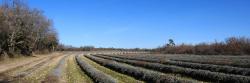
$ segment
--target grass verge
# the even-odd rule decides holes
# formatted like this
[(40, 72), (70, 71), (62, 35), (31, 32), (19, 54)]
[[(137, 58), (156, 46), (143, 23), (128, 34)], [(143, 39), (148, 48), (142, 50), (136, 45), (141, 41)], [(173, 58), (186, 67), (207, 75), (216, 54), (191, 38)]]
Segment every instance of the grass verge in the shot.
[(67, 61), (67, 65), (66, 70), (67, 71), (66, 74), (67, 83), (93, 83), (92, 79), (85, 74), (77, 64), (75, 59), (75, 55), (70, 55)]

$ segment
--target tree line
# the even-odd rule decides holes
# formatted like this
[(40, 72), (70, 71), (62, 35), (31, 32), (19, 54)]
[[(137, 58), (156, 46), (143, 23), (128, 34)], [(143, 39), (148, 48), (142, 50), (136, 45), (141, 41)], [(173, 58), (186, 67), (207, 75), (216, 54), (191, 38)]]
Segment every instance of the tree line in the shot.
[(225, 41), (220, 42), (216, 41), (212, 43), (202, 43), (194, 45), (184, 44), (179, 45), (175, 45), (174, 41), (171, 39), (170, 38), (169, 43), (163, 46), (157, 48), (153, 50), (154, 53), (158, 53), (175, 54), (189, 54), (206, 55), (250, 55), (250, 38), (244, 37), (232, 37), (225, 39)]
[(37, 9), (31, 8), (24, 2), (21, 0), (1, 0), (2, 2), (0, 6), (0, 55), (4, 55), (13, 56), (18, 54), (19, 55), (26, 55), (28, 56), (33, 54), (31, 53), (37, 52), (41, 53), (42, 52), (50, 52), (55, 50), (58, 44), (58, 39), (57, 34), (54, 28), (53, 27), (53, 22), (44, 15), (42, 11)]
[(57, 51), (142, 51), (146, 52), (147, 50), (147, 52), (151, 51), (151, 49), (147, 49), (137, 48), (116, 48), (112, 47), (106, 48), (102, 47), (88, 46), (84, 46), (76, 47), (68, 45), (59, 44), (57, 48)]

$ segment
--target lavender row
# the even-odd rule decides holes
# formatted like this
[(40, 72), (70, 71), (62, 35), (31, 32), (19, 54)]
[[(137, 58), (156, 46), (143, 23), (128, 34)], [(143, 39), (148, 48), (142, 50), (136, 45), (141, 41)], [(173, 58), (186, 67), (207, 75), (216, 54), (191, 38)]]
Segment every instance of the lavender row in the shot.
[(101, 56), (106, 56), (118, 58), (123, 59), (135, 60), (144, 61), (151, 62), (160, 63), (168, 65), (173, 65), (189, 68), (195, 69), (208, 70), (214, 72), (220, 72), (230, 74), (241, 75), (246, 76), (250, 76), (250, 69), (248, 68), (243, 68), (228, 66), (215, 65), (211, 64), (207, 64), (193, 63), (189, 62), (175, 61), (168, 60), (160, 61), (149, 59), (144, 59), (146, 58), (142, 59), (136, 58), (131, 58), (123, 56), (119, 56), (107, 55), (103, 55)]
[(178, 67), (179, 66), (165, 65), (157, 63), (153, 63), (149, 62), (141, 61), (134, 60), (122, 59), (111, 57), (104, 56), (100, 55), (95, 55), (95, 56), (111, 60), (115, 60), (116, 61), (125, 63), (146, 68), (159, 71), (166, 73), (174, 73), (183, 75), (192, 77), (193, 78), (199, 80), (215, 82), (231, 82), (244, 83), (248, 83), (250, 82), (250, 78), (245, 76), (235, 75), (221, 73), (217, 72), (213, 72), (204, 70), (200, 70), (188, 68)]
[(197, 81), (195, 81), (186, 79), (182, 79), (177, 77), (163, 74), (158, 72), (146, 70), (146, 69), (139, 68), (124, 64), (119, 63), (115, 61), (104, 59), (88, 55), (86, 55), (86, 57), (104, 66), (114, 70), (121, 73), (129, 75), (137, 79), (142, 80), (148, 83), (193, 83)]
[(116, 80), (110, 76), (98, 70), (89, 64), (85, 61), (80, 59), (80, 56), (76, 56), (76, 58), (75, 58), (78, 64), (85, 73), (86, 71), (86, 74), (92, 78), (95, 83), (117, 83), (117, 80)]

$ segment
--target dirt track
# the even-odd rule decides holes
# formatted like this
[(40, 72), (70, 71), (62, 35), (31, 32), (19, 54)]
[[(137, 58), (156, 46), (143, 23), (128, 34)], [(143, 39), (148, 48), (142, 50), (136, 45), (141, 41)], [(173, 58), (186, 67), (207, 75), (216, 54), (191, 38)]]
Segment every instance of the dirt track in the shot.
[(18, 81), (19, 79), (24, 77), (30, 74), (44, 65), (55, 58), (56, 58), (61, 55), (59, 54), (61, 53), (53, 53), (53, 54), (41, 56), (31, 57), (30, 56), (28, 61), (27, 59), (19, 60), (18, 61), (8, 64), (4, 64), (0, 65), (1, 70), (2, 70), (0, 77), (0, 82), (9, 82)]

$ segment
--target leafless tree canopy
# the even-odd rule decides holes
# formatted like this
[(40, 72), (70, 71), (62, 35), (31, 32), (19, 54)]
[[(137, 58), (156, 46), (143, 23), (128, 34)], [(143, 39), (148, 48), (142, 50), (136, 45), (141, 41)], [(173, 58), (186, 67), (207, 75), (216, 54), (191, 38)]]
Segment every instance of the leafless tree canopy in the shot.
[(229, 38), (228, 38), (224, 41), (219, 42), (215, 41), (216, 42), (208, 44), (206, 43), (201, 43), (196, 45), (180, 44), (182, 45), (171, 46), (168, 44), (167, 44), (164, 46), (160, 47), (156, 49), (154, 49), (154, 52), (161, 53), (179, 54), (190, 54), (207, 55), (250, 55), (250, 38), (244, 37), (231, 37)]
[(21, 0), (0, 0), (3, 2), (0, 6), (0, 54), (7, 54), (11, 56), (15, 54), (30, 55), (34, 52), (43, 51), (53, 51), (57, 45), (58, 43), (57, 34), (53, 27), (51, 26), (53, 25), (51, 20), (47, 18), (43, 15), (42, 11), (41, 11), (37, 9), (32, 9), (28, 7), (26, 3)]

